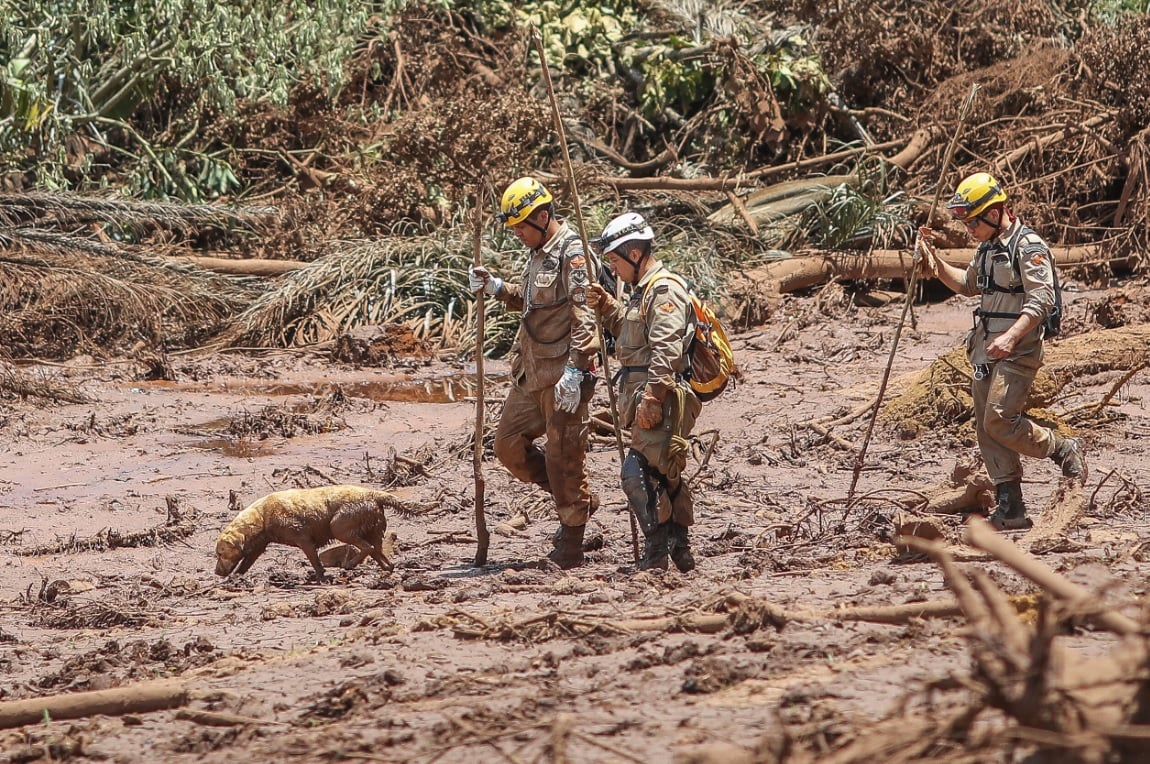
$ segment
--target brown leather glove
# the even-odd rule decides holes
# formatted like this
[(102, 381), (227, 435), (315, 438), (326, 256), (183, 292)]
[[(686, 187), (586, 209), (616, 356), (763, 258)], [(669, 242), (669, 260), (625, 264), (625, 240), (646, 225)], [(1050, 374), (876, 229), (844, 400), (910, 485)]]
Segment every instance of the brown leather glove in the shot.
[(653, 429), (657, 427), (662, 423), (663, 415), (663, 409), (662, 402), (650, 394), (644, 394), (636, 409), (635, 416), (635, 425), (644, 429)]

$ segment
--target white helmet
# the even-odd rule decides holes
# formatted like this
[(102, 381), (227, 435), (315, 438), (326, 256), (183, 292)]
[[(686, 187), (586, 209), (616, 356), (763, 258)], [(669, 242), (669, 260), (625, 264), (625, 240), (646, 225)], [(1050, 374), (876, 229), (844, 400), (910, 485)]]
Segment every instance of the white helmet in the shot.
[(601, 234), (592, 242), (598, 245), (603, 253), (613, 252), (625, 243), (632, 241), (653, 241), (654, 233), (641, 214), (631, 212), (617, 216), (608, 223)]

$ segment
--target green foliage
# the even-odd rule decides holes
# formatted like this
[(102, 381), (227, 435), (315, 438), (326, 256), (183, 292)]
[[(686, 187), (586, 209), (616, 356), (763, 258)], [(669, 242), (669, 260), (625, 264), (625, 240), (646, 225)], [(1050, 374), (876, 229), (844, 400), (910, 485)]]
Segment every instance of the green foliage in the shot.
[(776, 95), (790, 112), (810, 112), (833, 90), (833, 85), (822, 67), (820, 59), (814, 54), (805, 38), (799, 35), (785, 35), (778, 45), (766, 52), (752, 58), (760, 72), (768, 76)]
[[(75, 0), (64, 5), (52, 0), (35, 0), (5, 7), (0, 14), (0, 154), (17, 167), (29, 153), (41, 160), (36, 170), (45, 185), (66, 186), (67, 157), (53, 157), (43, 150), (77, 131), (101, 144), (109, 128), (127, 129), (126, 120), (166, 90), (183, 88), (190, 96), (187, 119), (233, 110), (236, 99), (262, 99), (284, 104), (293, 86), (306, 76), (320, 79), (334, 92), (344, 83), (344, 64), (374, 13), (385, 17), (404, 5), (404, 0), (368, 3), (351, 0), (127, 0), (110, 4), (104, 0)], [(193, 200), (221, 193), (234, 186), (234, 177), (219, 161), (187, 153), (177, 137), (163, 138), (172, 144), (153, 147), (136, 135), (141, 150), (130, 173), (138, 191)]]
[(1092, 4), (1093, 12), (1102, 18), (1112, 20), (1124, 13), (1150, 13), (1150, 0), (1101, 0)]
[(611, 47), (637, 25), (639, 19), (636, 4), (627, 0), (594, 0), (590, 2), (545, 0), (516, 3), (499, 0), (480, 0), (469, 6), (487, 25), (497, 29), (524, 28), (533, 27), (541, 33), (549, 65), (561, 69), (566, 67), (574, 71), (612, 71)]

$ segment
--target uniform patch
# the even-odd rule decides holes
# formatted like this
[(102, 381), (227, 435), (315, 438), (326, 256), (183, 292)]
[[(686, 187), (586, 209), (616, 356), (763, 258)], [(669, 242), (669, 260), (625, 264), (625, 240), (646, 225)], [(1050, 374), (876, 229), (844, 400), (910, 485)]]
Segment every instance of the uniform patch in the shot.
[(670, 313), (675, 311), (675, 305), (670, 302), (666, 302), (658, 305), (658, 310), (665, 313)]
[(551, 286), (555, 281), (557, 277), (557, 273), (551, 273), (541, 272), (536, 275), (534, 285), (539, 288), (546, 288)]
[(1030, 257), (1029, 262), (1030, 266), (1043, 266), (1046, 262), (1046, 258), (1045, 253), (1037, 252)]

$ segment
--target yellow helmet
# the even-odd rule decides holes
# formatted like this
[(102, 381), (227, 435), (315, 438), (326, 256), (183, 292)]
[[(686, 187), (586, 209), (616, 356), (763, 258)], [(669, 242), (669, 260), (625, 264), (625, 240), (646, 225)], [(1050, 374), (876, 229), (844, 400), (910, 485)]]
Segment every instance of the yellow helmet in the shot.
[(539, 207), (551, 202), (553, 198), (551, 193), (537, 180), (531, 177), (523, 177), (510, 184), (504, 192), (501, 200), (499, 217), (508, 227), (520, 224), (533, 212)]
[(981, 215), (994, 204), (1005, 202), (1008, 197), (996, 179), (988, 173), (982, 172), (973, 174), (961, 181), (954, 195), (947, 206), (955, 220), (968, 221)]

